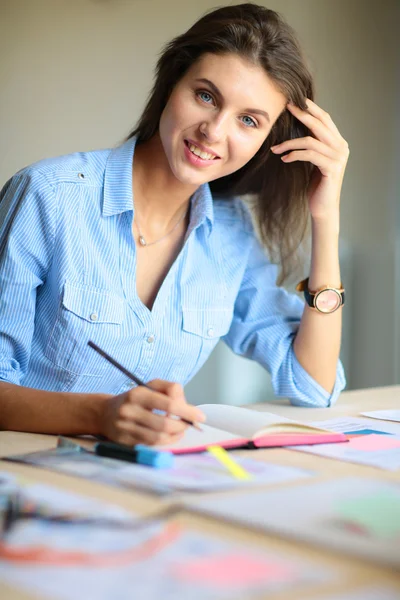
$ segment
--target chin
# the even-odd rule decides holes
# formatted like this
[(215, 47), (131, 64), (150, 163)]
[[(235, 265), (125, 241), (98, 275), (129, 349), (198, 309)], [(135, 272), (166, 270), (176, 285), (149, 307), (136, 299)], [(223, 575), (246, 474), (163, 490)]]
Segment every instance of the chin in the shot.
[(199, 186), (203, 184), (208, 183), (211, 179), (208, 178), (205, 173), (197, 173), (190, 170), (192, 169), (182, 168), (172, 169), (173, 174), (178, 181), (184, 185)]
[(209, 179), (203, 175), (204, 176), (194, 174), (191, 176), (189, 175), (180, 177), (180, 180), (182, 183), (190, 185), (195, 185), (199, 186), (203, 184), (208, 183)]

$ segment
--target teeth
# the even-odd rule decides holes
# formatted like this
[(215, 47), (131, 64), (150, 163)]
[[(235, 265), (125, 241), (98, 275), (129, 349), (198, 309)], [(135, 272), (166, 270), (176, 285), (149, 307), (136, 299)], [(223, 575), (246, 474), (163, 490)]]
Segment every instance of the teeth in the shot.
[(211, 160), (215, 158), (216, 157), (212, 154), (207, 153), (200, 150), (199, 148), (192, 144), (189, 144), (189, 148), (192, 153), (198, 156), (203, 159), (207, 160)]

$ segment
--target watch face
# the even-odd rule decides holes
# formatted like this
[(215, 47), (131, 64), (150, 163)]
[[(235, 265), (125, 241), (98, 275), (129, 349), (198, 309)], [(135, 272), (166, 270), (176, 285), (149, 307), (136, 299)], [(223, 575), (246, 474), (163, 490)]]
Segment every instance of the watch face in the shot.
[(329, 313), (333, 312), (338, 309), (341, 304), (341, 299), (339, 294), (335, 290), (331, 289), (326, 289), (317, 294), (315, 298), (315, 307), (321, 312), (325, 313)]

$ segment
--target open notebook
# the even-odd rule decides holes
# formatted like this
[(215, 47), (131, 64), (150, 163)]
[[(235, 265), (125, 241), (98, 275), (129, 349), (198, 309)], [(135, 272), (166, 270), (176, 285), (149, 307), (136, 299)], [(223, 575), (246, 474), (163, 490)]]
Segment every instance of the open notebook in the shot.
[(337, 433), (292, 420), (267, 412), (261, 412), (228, 405), (206, 404), (198, 406), (207, 417), (207, 424), (201, 424), (201, 432), (192, 427), (188, 428), (183, 439), (175, 444), (159, 446), (163, 450), (169, 450), (176, 454), (204, 451), (209, 445), (218, 445), (225, 448), (250, 447), (274, 447), (296, 445), (344, 442), (349, 439), (342, 433)]

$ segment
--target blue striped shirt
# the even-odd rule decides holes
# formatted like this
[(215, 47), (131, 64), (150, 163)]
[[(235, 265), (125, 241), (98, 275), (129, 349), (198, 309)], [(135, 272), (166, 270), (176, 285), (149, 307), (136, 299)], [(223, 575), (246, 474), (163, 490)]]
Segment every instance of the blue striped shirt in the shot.
[(86, 345), (90, 338), (144, 381), (158, 378), (186, 384), (203, 365), (221, 337), (235, 353), (260, 362), (270, 373), (275, 394), (290, 398), (293, 404), (308, 406), (329, 406), (335, 401), (345, 383), (342, 365), (338, 363), (337, 379), (332, 396), (312, 379), (296, 359), (292, 344), (304, 307), (303, 301), (276, 285), (277, 267), (269, 262), (255, 235), (247, 209), (239, 199), (229, 201), (212, 198), (208, 184), (200, 186), (191, 199), (190, 222), (183, 247), (162, 284), (151, 311), (139, 299), (136, 289), (136, 248), (132, 233), (134, 209), (132, 190), (132, 164), (135, 140), (131, 139), (114, 149), (78, 153), (40, 161), (21, 170), (6, 183), (0, 194), (0, 380), (44, 390), (119, 394), (131, 387), (130, 380)]

